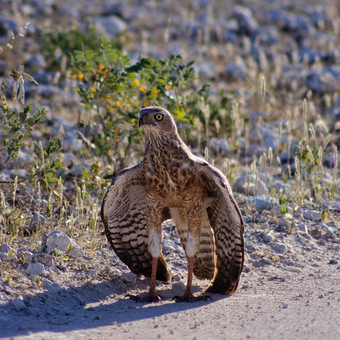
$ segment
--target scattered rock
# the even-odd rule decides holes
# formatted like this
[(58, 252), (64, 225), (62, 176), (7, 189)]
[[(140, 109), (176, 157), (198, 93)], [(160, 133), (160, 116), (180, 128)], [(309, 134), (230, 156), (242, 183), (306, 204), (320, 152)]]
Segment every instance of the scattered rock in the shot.
[(236, 181), (233, 186), (234, 191), (249, 195), (267, 195), (269, 192), (267, 187), (263, 181), (262, 181), (254, 175), (247, 175), (249, 176), (244, 176), (238, 177)]
[[(46, 245), (43, 250), (47, 253), (50, 254), (55, 248), (59, 251), (66, 252), (66, 251), (71, 243), (71, 249), (69, 255), (76, 257), (79, 257), (83, 255), (83, 253), (82, 249), (75, 241), (71, 239), (64, 233), (60, 231), (54, 231), (48, 236), (46, 241)], [(44, 244), (44, 239), (43, 242)]]
[(311, 210), (302, 210), (303, 217), (306, 219), (314, 221), (320, 221), (321, 219), (322, 213), (321, 211)]
[(287, 227), (289, 227), (291, 223), (288, 219), (281, 217), (280, 216), (277, 220), (277, 222), (278, 226), (283, 227), (289, 228)]
[(13, 307), (14, 307), (16, 311), (20, 311), (25, 308), (25, 304), (23, 300), (23, 297), (20, 297), (12, 301)]
[(286, 245), (281, 243), (273, 242), (269, 243), (269, 244), (274, 251), (279, 254), (283, 254), (286, 253), (287, 249)]
[(127, 30), (128, 27), (125, 21), (114, 15), (110, 16), (104, 17), (97, 17), (93, 18), (93, 23), (97, 29), (98, 33), (108, 36), (110, 40), (114, 39), (117, 34)]
[(36, 262), (38, 263), (29, 263), (29, 264), (26, 270), (27, 275), (32, 276), (30, 275), (36, 276), (34, 275), (39, 275), (43, 273), (45, 269), (45, 267), (42, 263)]
[(266, 210), (271, 210), (276, 208), (277, 204), (277, 199), (274, 198), (269, 196), (261, 195), (256, 197), (256, 202), (255, 209), (259, 211)]

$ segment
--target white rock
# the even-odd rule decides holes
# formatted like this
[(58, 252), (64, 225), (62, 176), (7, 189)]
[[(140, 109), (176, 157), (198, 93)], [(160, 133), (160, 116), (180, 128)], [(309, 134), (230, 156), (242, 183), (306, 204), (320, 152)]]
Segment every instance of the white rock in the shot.
[(26, 273), (29, 275), (39, 275), (43, 273), (45, 269), (45, 266), (43, 264), (36, 262), (38, 263), (29, 263), (28, 268), (27, 266)]
[(234, 191), (250, 195), (267, 195), (269, 191), (265, 183), (255, 176), (253, 175), (249, 175), (247, 176), (242, 176), (237, 179), (233, 186)]
[(64, 233), (60, 231), (54, 231), (48, 236), (47, 241), (47, 253), (49, 253), (54, 249), (65, 252), (67, 248), (71, 242), (71, 239)]

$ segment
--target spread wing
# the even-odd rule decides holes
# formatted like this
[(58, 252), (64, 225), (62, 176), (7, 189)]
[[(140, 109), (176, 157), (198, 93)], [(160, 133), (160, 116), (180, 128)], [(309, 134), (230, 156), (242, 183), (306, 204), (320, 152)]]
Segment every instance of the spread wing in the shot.
[[(101, 214), (105, 229), (106, 235), (112, 247), (118, 256), (130, 269), (134, 274), (142, 274), (148, 277), (151, 275), (151, 255), (148, 251), (147, 238), (148, 240), (148, 232), (146, 228), (146, 193), (145, 180), (142, 163), (121, 171), (113, 181), (106, 194), (102, 204)], [(157, 280), (170, 281), (170, 276), (165, 259), (162, 254), (158, 261), (157, 276)], [(163, 211), (163, 220), (169, 219), (169, 211)]]
[(216, 168), (203, 161), (198, 166), (200, 177), (205, 186), (207, 195), (204, 203), (207, 211), (211, 227), (214, 233), (216, 258), (216, 265), (214, 277), (212, 283), (207, 289), (208, 292), (223, 294), (232, 294), (237, 288), (243, 265), (244, 259), (244, 249), (243, 236), (244, 226), (241, 214), (233, 195), (229, 183), (223, 174)]

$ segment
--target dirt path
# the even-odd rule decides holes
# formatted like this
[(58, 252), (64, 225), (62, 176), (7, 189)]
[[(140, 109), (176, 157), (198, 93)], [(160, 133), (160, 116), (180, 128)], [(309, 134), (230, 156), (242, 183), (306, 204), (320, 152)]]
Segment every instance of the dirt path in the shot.
[(323, 262), (313, 273), (308, 268), (299, 270), (264, 271), (264, 276), (254, 271), (243, 274), (240, 288), (234, 296), (225, 298), (214, 294), (212, 302), (186, 303), (172, 303), (170, 298), (177, 293), (176, 289), (182, 289), (181, 285), (161, 285), (158, 290), (165, 300), (157, 304), (148, 304), (136, 303), (127, 299), (110, 296), (110, 290), (112, 283), (86, 284), (77, 288), (61, 290), (55, 294), (39, 294), (33, 297), (26, 303), (29, 307), (17, 312), (6, 313), (3, 308), (0, 322), (1, 333), (0, 337), (13, 337), (17, 339), (100, 339), (104, 338), (125, 339), (280, 339), (340, 339), (340, 278), (338, 265), (333, 265)]

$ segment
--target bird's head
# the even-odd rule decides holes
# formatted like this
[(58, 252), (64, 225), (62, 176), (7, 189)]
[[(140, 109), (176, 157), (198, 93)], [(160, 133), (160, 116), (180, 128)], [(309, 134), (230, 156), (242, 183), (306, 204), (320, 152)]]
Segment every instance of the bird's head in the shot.
[(148, 133), (155, 134), (165, 134), (177, 132), (177, 128), (174, 119), (170, 113), (165, 109), (161, 107), (150, 106), (144, 108), (140, 111), (139, 126), (143, 128), (144, 131), (147, 135)]

